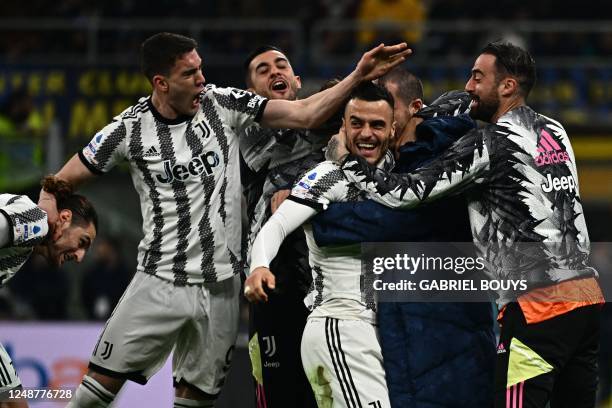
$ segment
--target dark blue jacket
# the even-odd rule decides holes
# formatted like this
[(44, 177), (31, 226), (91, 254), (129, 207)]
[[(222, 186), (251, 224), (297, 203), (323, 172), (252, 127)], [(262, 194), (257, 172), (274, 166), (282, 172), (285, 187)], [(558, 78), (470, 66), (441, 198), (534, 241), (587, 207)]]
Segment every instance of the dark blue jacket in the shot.
[[(381, 303), (378, 307), (379, 331), (392, 407), (401, 408), (422, 408), (487, 407), (492, 406), (495, 348), (493, 308), (489, 303)], [(318, 245), (327, 245), (363, 242), (409, 242), (421, 241), (452, 242), (471, 241), (466, 203), (462, 196), (437, 201), (408, 211), (393, 210), (371, 201), (331, 204), (328, 209), (311, 220), (315, 239)], [(456, 117), (440, 117), (426, 120), (417, 127), (417, 142), (407, 144), (401, 147), (395, 170), (402, 173), (416, 169), (431, 160), (466, 132), (475, 127), (475, 123), (467, 115)]]

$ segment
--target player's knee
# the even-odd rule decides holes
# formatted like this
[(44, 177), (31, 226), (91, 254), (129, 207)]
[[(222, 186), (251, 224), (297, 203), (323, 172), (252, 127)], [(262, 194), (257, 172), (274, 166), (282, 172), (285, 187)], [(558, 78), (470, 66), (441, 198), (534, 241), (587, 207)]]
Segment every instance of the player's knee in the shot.
[(175, 407), (192, 407), (196, 408), (205, 407), (213, 407), (218, 395), (216, 394), (209, 394), (182, 380), (177, 383), (175, 381)]
[(116, 395), (119, 392), (126, 380), (124, 379), (111, 377), (107, 375), (99, 373), (93, 370), (89, 370), (87, 375), (98, 383), (102, 386), (108, 391)]
[(174, 408), (187, 408), (185, 407), (194, 408), (213, 408), (215, 400), (198, 400), (186, 398), (183, 398), (175, 396), (174, 401)]

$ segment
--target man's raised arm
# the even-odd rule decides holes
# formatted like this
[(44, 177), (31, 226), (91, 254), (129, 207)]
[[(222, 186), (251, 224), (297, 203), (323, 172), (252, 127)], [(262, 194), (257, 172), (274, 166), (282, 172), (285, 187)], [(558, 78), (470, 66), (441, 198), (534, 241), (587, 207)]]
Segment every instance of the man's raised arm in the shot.
[(315, 94), (306, 99), (293, 101), (281, 100), (269, 100), (264, 110), (261, 122), (263, 126), (275, 128), (315, 128), (319, 126), (335, 112), (339, 109), (354, 87), (363, 81), (372, 80), (383, 75), (394, 67), (402, 63), (411, 52), (406, 43), (403, 43), (391, 46), (386, 46), (382, 44), (364, 54), (353, 72), (336, 85), (331, 88)]

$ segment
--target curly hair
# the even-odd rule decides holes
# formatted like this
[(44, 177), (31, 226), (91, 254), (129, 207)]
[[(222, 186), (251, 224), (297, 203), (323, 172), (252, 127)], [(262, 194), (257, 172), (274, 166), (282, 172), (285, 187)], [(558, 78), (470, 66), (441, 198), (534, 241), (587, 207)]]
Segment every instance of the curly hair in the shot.
[(94, 207), (86, 197), (74, 193), (72, 185), (67, 181), (60, 179), (53, 175), (46, 175), (41, 182), (43, 190), (55, 196), (58, 211), (69, 209), (72, 213), (72, 220), (76, 225), (87, 226), (92, 222), (96, 230), (98, 230), (98, 217)]

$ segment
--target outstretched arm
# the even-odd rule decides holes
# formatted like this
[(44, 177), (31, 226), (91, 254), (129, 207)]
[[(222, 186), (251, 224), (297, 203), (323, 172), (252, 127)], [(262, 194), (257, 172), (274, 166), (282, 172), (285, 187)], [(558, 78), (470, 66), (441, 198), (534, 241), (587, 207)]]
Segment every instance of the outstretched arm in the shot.
[(316, 210), (309, 206), (289, 200), (285, 200), (261, 229), (254, 242), (251, 255), (251, 272), (245, 283), (245, 295), (249, 301), (254, 302), (263, 301), (267, 301), (267, 296), (264, 290), (264, 285), (273, 290), (275, 286), (275, 280), (274, 276), (269, 269), (269, 265), (276, 255), (285, 237), (301, 226), (306, 221), (316, 214)]
[(347, 178), (352, 181), (360, 188), (368, 192), (370, 197), (380, 203), (393, 208), (411, 208), (424, 201), (458, 193), (472, 186), (478, 181), (484, 177), (490, 166), (489, 148), (485, 137), (486, 133), (481, 130), (472, 130), (452, 145), (438, 158), (411, 173), (401, 174), (392, 174), (385, 170), (371, 167), (362, 158), (349, 155), (342, 168)]
[(336, 85), (302, 100), (293, 101), (279, 100), (271, 100), (266, 104), (261, 121), (262, 126), (276, 128), (314, 128), (319, 126), (335, 112), (339, 109), (354, 87), (363, 81), (376, 79), (404, 61), (411, 51), (405, 42), (394, 46), (386, 46), (382, 44), (364, 54), (353, 72)]

